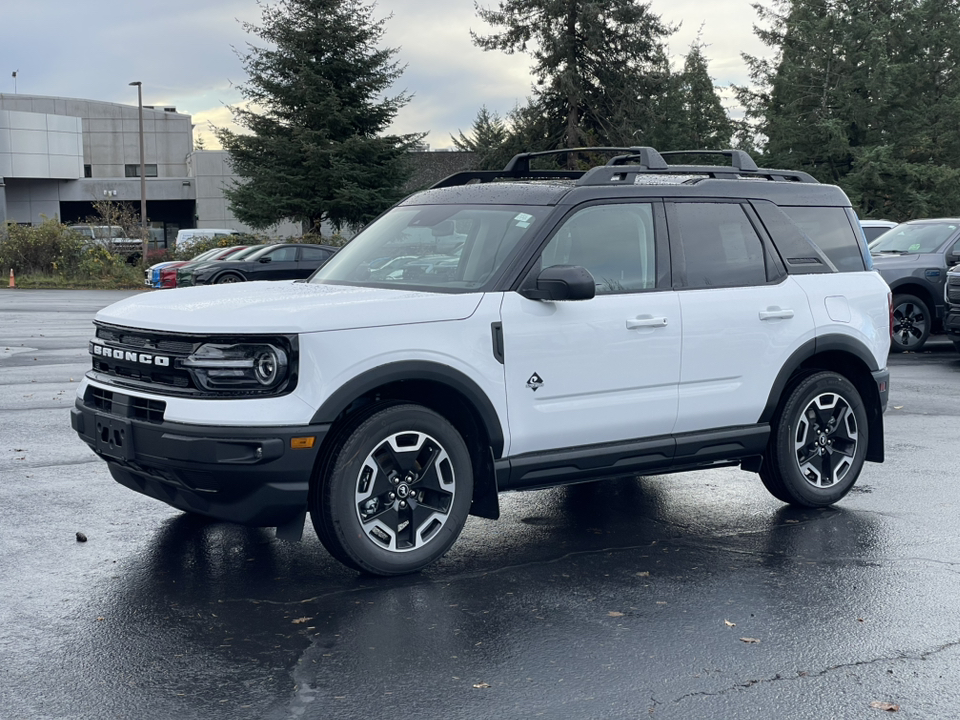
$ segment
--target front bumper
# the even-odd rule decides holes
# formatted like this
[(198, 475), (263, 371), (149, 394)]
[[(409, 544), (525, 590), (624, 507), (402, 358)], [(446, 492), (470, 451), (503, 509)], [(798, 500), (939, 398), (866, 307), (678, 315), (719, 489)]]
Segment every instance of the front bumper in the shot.
[[(71, 426), (99, 457), (105, 460), (114, 479), (122, 485), (182, 510), (251, 526), (280, 526), (294, 520), (306, 510), (309, 484), (320, 446), (330, 425), (271, 427), (237, 427), (189, 425), (164, 421), (157, 412), (134, 404), (135, 398), (115, 392), (109, 413), (87, 404), (79, 397), (71, 414)], [(315, 437), (312, 448), (292, 449), (291, 438)]]
[(949, 305), (944, 320), (944, 331), (953, 342), (960, 342), (960, 306)]

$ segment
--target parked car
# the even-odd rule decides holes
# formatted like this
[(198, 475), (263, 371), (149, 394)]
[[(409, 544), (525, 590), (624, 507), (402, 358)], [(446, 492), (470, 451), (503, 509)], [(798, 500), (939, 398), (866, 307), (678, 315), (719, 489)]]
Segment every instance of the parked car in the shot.
[(132, 258), (138, 258), (142, 251), (142, 239), (128, 237), (122, 227), (118, 226), (85, 224), (69, 224), (68, 228), (84, 237), (89, 243), (101, 245), (112, 251), (122, 253)]
[(158, 288), (161, 287), (160, 282), (160, 273), (162, 269), (177, 266), (181, 266), (189, 262), (198, 262), (209, 259), (214, 259), (218, 257), (222, 257), (225, 251), (235, 251), (245, 246), (238, 246), (231, 248), (214, 248), (206, 251), (187, 261), (167, 261), (156, 263), (145, 270), (145, 285)]
[(880, 220), (864, 219), (860, 221), (861, 228), (867, 243), (870, 243), (882, 234), (898, 225), (898, 223), (892, 221), (879, 219)]
[(923, 347), (930, 334), (941, 331), (944, 317), (944, 289), (947, 268), (960, 262), (960, 219), (944, 218), (916, 220), (901, 224), (888, 231), (869, 244), (874, 266), (878, 270), (893, 292), (894, 316), (891, 350), (899, 352), (918, 351)]
[[(173, 269), (176, 274), (175, 278), (172, 282), (175, 287), (189, 287), (195, 285), (194, 279), (195, 273), (213, 263), (218, 261), (209, 259), (197, 262), (191, 262)], [(244, 258), (257, 252), (268, 245), (263, 244), (247, 246), (228, 258), (232, 261), (239, 261)]]
[(944, 331), (953, 343), (955, 348), (960, 352), (960, 264), (953, 266), (948, 272), (944, 290), (945, 310)]
[[(777, 500), (804, 507), (828, 507), (849, 493), (866, 463), (884, 460), (883, 417), (889, 393), (890, 289), (874, 271), (850, 201), (841, 190), (797, 171), (760, 169), (742, 150), (721, 151), (729, 165), (672, 165), (653, 148), (626, 148), (608, 163), (586, 171), (530, 171), (531, 154), (517, 155), (503, 171), (464, 171), (406, 199), (371, 223), (304, 283), (249, 283), (140, 294), (100, 310), (89, 348), (92, 366), (78, 388), (71, 424), (122, 485), (183, 510), (250, 525), (276, 527), (279, 538), (300, 539), (308, 510), (321, 543), (343, 564), (371, 574), (396, 575), (419, 570), (448, 552), (470, 515), (499, 517), (499, 494), (633, 474), (656, 474), (732, 466), (754, 473)], [(408, 242), (414, 230), (440, 227), (451, 220), (462, 243)], [(285, 256), (292, 248), (276, 245), (250, 257), (252, 266), (277, 267)]]
[(220, 262), (206, 264), (192, 271), (192, 282), (196, 285), (221, 284), (262, 280), (290, 280), (307, 278), (329, 259), (338, 248), (322, 245), (293, 243), (268, 245), (255, 252), (239, 258), (234, 257)]

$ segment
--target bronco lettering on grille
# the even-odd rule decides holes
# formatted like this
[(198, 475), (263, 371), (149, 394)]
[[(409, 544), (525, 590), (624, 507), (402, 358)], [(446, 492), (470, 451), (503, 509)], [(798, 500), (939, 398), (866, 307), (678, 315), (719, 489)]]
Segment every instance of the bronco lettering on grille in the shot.
[(103, 346), (98, 344), (91, 344), (90, 352), (94, 355), (129, 362), (167, 367), (170, 367), (170, 358), (146, 353), (140, 353), (133, 351), (126, 351)]

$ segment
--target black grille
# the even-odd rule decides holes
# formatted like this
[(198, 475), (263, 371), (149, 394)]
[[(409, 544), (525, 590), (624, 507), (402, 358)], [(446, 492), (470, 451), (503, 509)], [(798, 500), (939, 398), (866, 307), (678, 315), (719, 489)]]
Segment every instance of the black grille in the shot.
[(170, 335), (166, 333), (135, 330), (102, 325), (96, 327), (96, 336), (103, 344), (91, 344), (92, 368), (96, 372), (127, 383), (132, 387), (152, 388), (162, 393), (165, 389), (189, 393), (200, 391), (188, 370), (179, 366), (179, 360), (186, 357), (202, 344), (202, 340)]
[(101, 412), (117, 416), (131, 418), (153, 423), (162, 423), (167, 402), (131, 396), (121, 393), (105, 390), (91, 385), (87, 390), (84, 397), (84, 404)]
[(960, 277), (948, 276), (947, 287), (947, 300), (952, 303), (960, 304)]
[(112, 412), (113, 400), (113, 392), (91, 386), (86, 393), (85, 404), (107, 413)]

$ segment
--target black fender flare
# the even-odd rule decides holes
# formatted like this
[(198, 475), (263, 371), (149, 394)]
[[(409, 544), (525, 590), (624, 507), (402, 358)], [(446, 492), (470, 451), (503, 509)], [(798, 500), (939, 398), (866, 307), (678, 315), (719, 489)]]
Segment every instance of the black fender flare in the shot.
[(311, 420), (311, 424), (333, 423), (356, 399), (381, 386), (404, 381), (427, 381), (446, 386), (457, 392), (471, 404), (484, 427), (495, 457), (501, 457), (504, 446), (504, 435), (500, 419), (493, 404), (476, 382), (460, 371), (436, 362), (419, 360), (391, 362), (365, 371), (346, 382), (330, 395), (317, 410)]

